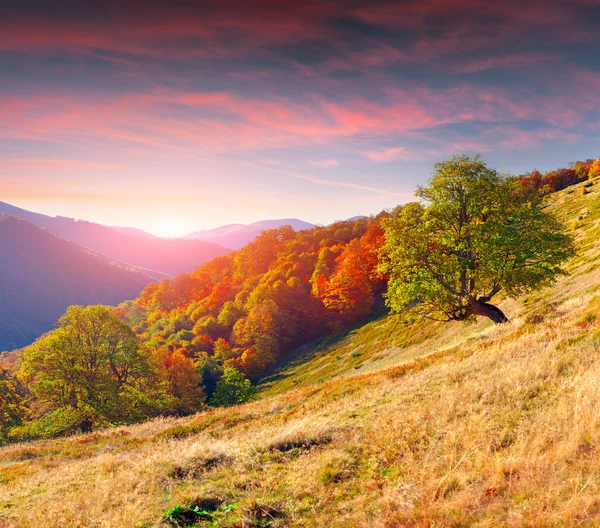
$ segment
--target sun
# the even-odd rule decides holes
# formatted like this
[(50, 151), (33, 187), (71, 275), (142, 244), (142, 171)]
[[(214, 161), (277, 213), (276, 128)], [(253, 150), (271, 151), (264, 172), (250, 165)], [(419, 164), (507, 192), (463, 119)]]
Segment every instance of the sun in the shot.
[(155, 231), (158, 236), (168, 238), (177, 238), (182, 236), (186, 234), (185, 229), (182, 223), (175, 221), (169, 220), (171, 221), (164, 221), (159, 223)]

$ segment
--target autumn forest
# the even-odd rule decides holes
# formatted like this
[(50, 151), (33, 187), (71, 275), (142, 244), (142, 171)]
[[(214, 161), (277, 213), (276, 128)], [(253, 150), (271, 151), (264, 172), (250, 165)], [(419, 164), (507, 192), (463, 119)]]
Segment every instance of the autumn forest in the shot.
[(10, 354), (2, 371), (0, 439), (5, 442), (55, 436), (139, 421), (158, 415), (187, 415), (209, 407), (234, 405), (254, 398), (262, 378), (296, 357), (298, 348), (316, 339), (336, 335), (390, 310), (403, 314), (406, 324), (426, 318), (437, 320), (471, 320), (482, 315), (499, 324), (509, 319), (492, 304), (498, 296), (515, 296), (551, 283), (562, 271), (561, 266), (573, 253), (570, 239), (558, 221), (544, 211), (544, 196), (600, 175), (600, 159), (574, 163), (567, 168), (515, 177), (498, 174), (480, 159), (462, 155), (437, 164), (429, 184), (417, 193), (422, 200), (371, 216), (296, 232), (289, 226), (264, 231), (246, 246), (202, 265), (194, 271), (147, 285), (138, 297), (113, 308), (102, 306), (70, 306), (55, 328), (25, 349)]

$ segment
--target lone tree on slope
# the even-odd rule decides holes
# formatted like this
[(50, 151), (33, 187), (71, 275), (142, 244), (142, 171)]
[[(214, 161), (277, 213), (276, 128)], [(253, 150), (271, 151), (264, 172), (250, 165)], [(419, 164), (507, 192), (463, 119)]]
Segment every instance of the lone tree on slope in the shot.
[(467, 320), (477, 316), (486, 316), (497, 324), (509, 321), (504, 313), (489, 302), (500, 292), (512, 297), (552, 283), (557, 276), (564, 273), (561, 266), (574, 252), (571, 238), (557, 219), (543, 210), (541, 195), (532, 189), (526, 188), (516, 179), (502, 175), (487, 167), (480, 157), (461, 155), (435, 165), (435, 172), (427, 186), (419, 188), (416, 194), (425, 203), (409, 203), (396, 215), (383, 220), (387, 244), (383, 248), (381, 270), (390, 276), (386, 301), (395, 312), (405, 311), (436, 320)]

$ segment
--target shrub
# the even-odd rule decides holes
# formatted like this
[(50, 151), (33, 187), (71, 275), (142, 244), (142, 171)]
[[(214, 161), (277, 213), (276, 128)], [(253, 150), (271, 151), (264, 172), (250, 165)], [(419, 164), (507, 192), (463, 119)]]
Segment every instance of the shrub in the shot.
[(201, 519), (209, 520), (213, 517), (206, 511), (200, 509), (198, 506), (186, 507), (179, 505), (166, 511), (164, 517), (164, 522), (169, 525), (177, 527), (195, 525)]
[(240, 372), (233, 368), (225, 368), (224, 373), (220, 380), (217, 382), (215, 391), (209, 403), (214, 406), (229, 406), (244, 403), (250, 401), (256, 393), (256, 389), (252, 386), (250, 381)]

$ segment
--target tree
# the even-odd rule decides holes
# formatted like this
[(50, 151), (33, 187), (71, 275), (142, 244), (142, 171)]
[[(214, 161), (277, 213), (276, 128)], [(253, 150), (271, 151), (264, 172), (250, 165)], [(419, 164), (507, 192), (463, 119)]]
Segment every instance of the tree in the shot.
[[(235, 366), (245, 369), (244, 373), (254, 379), (258, 377), (275, 364), (279, 353), (280, 331), (280, 310), (273, 300), (265, 300), (264, 302), (253, 307), (246, 318), (239, 321), (234, 328), (234, 336), (237, 345), (245, 349), (246, 358)], [(246, 371), (245, 366), (253, 367)]]
[(244, 311), (236, 307), (232, 301), (228, 301), (224, 303), (224, 304), (218, 316), (217, 320), (219, 325), (224, 328), (231, 329), (235, 325), (236, 321), (245, 315)]
[(211, 405), (216, 406), (229, 406), (244, 403), (251, 400), (256, 391), (249, 380), (240, 372), (234, 368), (228, 367), (224, 369), (224, 373), (220, 380), (217, 382), (216, 389), (210, 401)]
[(148, 358), (141, 351), (138, 339), (129, 326), (118, 318), (109, 307), (102, 306), (71, 306), (59, 320), (57, 328), (24, 350), (22, 363), (19, 373), (20, 377), (28, 382), (33, 393), (55, 411), (60, 411), (72, 421), (69, 427), (77, 427), (83, 432), (90, 432), (97, 423), (126, 423), (146, 416), (157, 403), (156, 394), (158, 387)]
[(325, 307), (340, 314), (341, 318), (350, 321), (358, 320), (371, 313), (375, 300), (375, 293), (381, 291), (383, 283), (382, 277), (378, 270), (378, 254), (385, 241), (384, 232), (378, 224), (372, 222), (360, 238), (355, 238), (346, 245), (337, 259), (335, 270), (328, 282), (320, 274), (313, 284), (313, 291), (320, 296)]
[(335, 272), (332, 276), (322, 297), (322, 302), (326, 308), (338, 312), (341, 316), (350, 320), (356, 320), (369, 314), (374, 302), (373, 290), (369, 275), (370, 271), (367, 265), (364, 252), (359, 239), (353, 239), (345, 248), (339, 259), (339, 264)]
[(25, 414), (22, 395), (23, 391), (17, 379), (11, 376), (9, 372), (0, 367), (0, 445), (4, 443), (8, 437), (8, 434), (11, 428), (20, 425)]
[(597, 158), (597, 159), (593, 161), (589, 169), (588, 177), (591, 179), (600, 176), (600, 158)]
[(167, 347), (162, 347), (156, 351), (158, 361), (160, 370), (163, 377), (167, 383), (167, 392), (175, 399), (172, 406), (175, 413), (181, 415), (191, 414), (200, 410), (203, 405), (205, 400), (205, 396), (202, 385), (202, 376), (196, 367), (194, 360), (186, 356), (181, 349), (171, 350)]
[(573, 253), (572, 239), (564, 233), (564, 227), (551, 215), (543, 210), (542, 197), (534, 188), (521, 186), (517, 180), (501, 175), (486, 166), (479, 156), (473, 158), (461, 155), (435, 165), (435, 174), (426, 187), (420, 187), (416, 194), (426, 202), (405, 205), (399, 215), (382, 220), (386, 237), (381, 270), (390, 274), (386, 302), (396, 312), (404, 311), (439, 320), (465, 320), (478, 316), (486, 316), (496, 323), (508, 322), (504, 313), (489, 301), (501, 292), (508, 296), (515, 296), (551, 283), (562, 271), (561, 266)]

